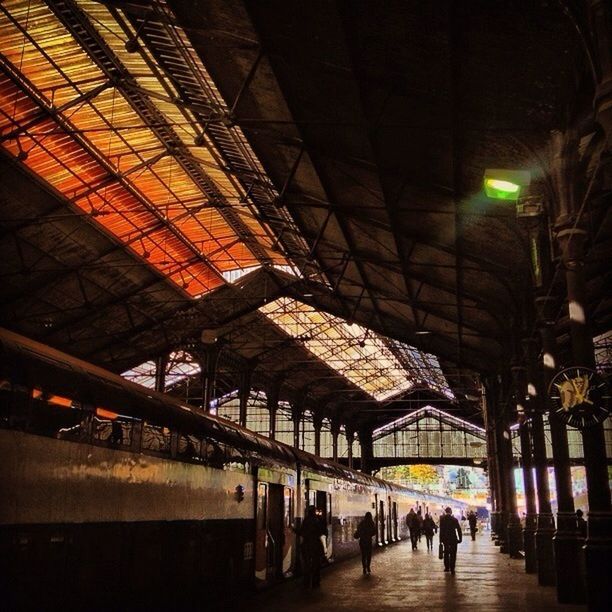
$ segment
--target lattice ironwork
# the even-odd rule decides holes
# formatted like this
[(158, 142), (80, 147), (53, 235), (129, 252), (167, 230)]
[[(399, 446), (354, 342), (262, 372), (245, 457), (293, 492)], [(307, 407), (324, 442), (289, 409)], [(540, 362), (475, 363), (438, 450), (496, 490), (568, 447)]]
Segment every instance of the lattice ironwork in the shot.
[[(194, 298), (224, 283), (223, 273), (267, 263), (287, 264), (286, 258), (276, 249), (274, 233), (257, 211), (242, 182), (237, 179), (231, 165), (239, 162), (236, 154), (229, 162), (213, 140), (202, 133), (201, 114), (183, 101), (176, 79), (167, 77), (165, 68), (144, 44), (131, 54), (125, 44), (136, 34), (122, 13), (94, 2), (50, 2), (10, 0), (0, 6), (0, 146), (121, 241), (129, 249)], [(197, 80), (206, 83), (209, 96), (216, 95), (214, 109), (223, 104), (203, 66), (179, 29), (173, 25), (176, 48)], [(259, 164), (243, 138), (232, 128), (233, 142), (252, 164)], [(271, 187), (259, 165), (256, 171), (258, 181)]]
[(390, 348), (387, 339), (356, 324), (350, 324), (339, 318), (317, 310), (309, 305), (287, 298), (281, 298), (264, 306), (260, 310), (289, 335), (302, 341), (309, 351), (354, 384), (377, 400), (384, 400), (410, 389), (419, 381), (435, 390), (445, 389), (449, 394), (448, 385), (444, 382), (444, 386), (440, 383), (441, 372), (439, 368), (435, 371), (420, 352), (400, 343), (393, 343), (397, 351), (400, 347), (408, 355), (414, 353), (419, 355), (419, 364), (414, 366), (406, 360), (403, 364)]

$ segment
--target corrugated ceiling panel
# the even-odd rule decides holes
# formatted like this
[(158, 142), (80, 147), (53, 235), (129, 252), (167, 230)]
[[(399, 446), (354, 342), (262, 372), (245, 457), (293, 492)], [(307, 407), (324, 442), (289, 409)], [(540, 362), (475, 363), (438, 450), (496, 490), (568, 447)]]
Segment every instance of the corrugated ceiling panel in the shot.
[[(243, 195), (239, 183), (220, 167), (217, 154), (192, 143), (197, 131), (188, 112), (178, 108), (171, 100), (173, 93), (171, 82), (158, 80), (139, 54), (127, 54), (124, 46), (126, 35), (105, 8), (95, 3), (82, 3), (119, 59), (134, 73), (138, 86), (155, 94), (152, 100), (167, 122), (192, 150), (194, 161), (199, 161), (209, 180), (214, 182), (252, 234), (246, 243), (216, 210), (206, 207), (207, 197), (166, 148), (155, 132), (146, 125), (121, 92), (105, 82), (105, 76), (49, 9), (40, 1), (8, 1), (2, 3), (0, 51), (6, 59), (5, 68), (23, 83), (18, 86), (7, 75), (0, 76), (0, 127), (5, 134), (22, 128), (1, 145), (79, 207), (89, 213), (109, 231), (194, 297), (224, 282), (198, 255), (207, 256), (218, 272), (248, 267), (258, 263), (248, 245), (249, 240), (258, 242), (267, 250), (272, 243), (268, 231), (239, 201)], [(274, 252), (274, 260), (284, 264), (283, 257)]]

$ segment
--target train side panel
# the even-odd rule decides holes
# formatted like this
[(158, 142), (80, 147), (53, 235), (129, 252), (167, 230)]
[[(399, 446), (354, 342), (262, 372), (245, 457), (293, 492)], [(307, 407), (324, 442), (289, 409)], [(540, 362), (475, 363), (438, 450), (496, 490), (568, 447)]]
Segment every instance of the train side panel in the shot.
[(43, 609), (54, 601), (64, 601), (91, 608), (115, 607), (127, 601), (156, 606), (171, 593), (173, 598), (214, 598), (232, 585), (249, 582), (253, 574), (253, 478), (249, 474), (223, 470), (12, 431), (0, 430), (0, 499), (0, 542), (1, 574), (10, 586), (14, 606)]

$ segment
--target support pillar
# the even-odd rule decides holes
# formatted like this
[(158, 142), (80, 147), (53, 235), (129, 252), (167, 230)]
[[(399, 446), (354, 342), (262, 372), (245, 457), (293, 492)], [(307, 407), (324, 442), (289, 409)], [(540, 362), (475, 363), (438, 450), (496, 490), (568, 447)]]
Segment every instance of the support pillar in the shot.
[(157, 356), (155, 363), (155, 391), (162, 393), (165, 392), (166, 369), (168, 362), (168, 356), (165, 354)]
[[(581, 562), (583, 541), (577, 531), (571, 476), (569, 452), (566, 425), (549, 409), (549, 419), (558, 510), (557, 514), (556, 529), (553, 538), (555, 576), (559, 603), (582, 603), (586, 601), (583, 566)], [(543, 388), (547, 390), (550, 382), (556, 372), (558, 365), (556, 338), (554, 328), (554, 318), (558, 303), (553, 297), (541, 297), (536, 299), (542, 348), (542, 374)]]
[(323, 418), (319, 411), (313, 414), (314, 440), (314, 445), (315, 455), (319, 457), (321, 456), (321, 432), (322, 428)]
[(361, 428), (358, 433), (358, 435), (361, 447), (361, 470), (363, 473), (370, 474), (372, 473), (373, 447), (372, 430), (369, 428)]
[(201, 374), (202, 394), (202, 410), (209, 413), (211, 409), (211, 403), (215, 393), (216, 379), (218, 361), (221, 349), (220, 343), (209, 334), (202, 333), (203, 342), (201, 354), (202, 354)]
[(354, 430), (347, 425), (345, 427), (345, 434), (347, 441), (347, 453), (348, 467), (353, 470), (353, 446), (355, 435)]
[(300, 441), (300, 424), (302, 416), (303, 410), (301, 403), (295, 403), (292, 408), (293, 434), (293, 444), (294, 448), (299, 449), (301, 448)]
[(524, 484), (526, 505), (526, 519), (523, 531), (523, 539), (525, 558), (525, 573), (537, 573), (536, 536), (537, 515), (535, 495), (535, 487), (533, 473), (533, 462), (530, 423), (526, 415), (525, 398), (527, 389), (525, 368), (517, 366), (513, 368), (513, 372), (515, 387), (517, 412), (519, 419), (519, 428), (522, 463), (522, 468)]
[[(588, 534), (584, 549), (585, 554), (587, 603), (590, 610), (605, 610), (612, 600), (612, 580), (610, 580), (609, 569), (612, 565), (612, 512), (603, 424), (596, 424), (584, 430), (582, 434), (589, 506), (588, 519)], [(584, 273), (584, 244), (587, 232), (572, 226), (559, 231), (557, 235), (562, 252), (563, 263), (565, 268), (570, 325), (570, 333), (574, 365), (591, 368), (595, 367), (593, 340), (588, 325), (587, 300)]]
[(491, 514), (490, 519), (491, 533), (491, 537), (498, 545), (498, 517), (502, 507), (501, 497), (499, 491), (498, 464), (495, 443), (495, 421), (490, 409), (485, 386), (483, 384), (481, 396), (487, 443), (487, 468), (491, 501)]
[(268, 431), (270, 439), (275, 439), (276, 433), (276, 417), (278, 409), (280, 390), (282, 383), (281, 379), (275, 379), (268, 387), (266, 393), (266, 400), (269, 417), (269, 424)]
[(507, 550), (506, 540), (507, 542), (507, 493), (505, 482), (504, 456), (500, 442), (501, 430), (502, 429), (500, 416), (497, 412), (497, 402), (495, 381), (491, 381), (487, 387), (487, 403), (486, 407), (491, 425), (492, 432), (493, 452), (495, 456), (497, 495), (498, 504), (496, 518), (496, 534), (495, 545), (500, 547), (500, 552)]
[(338, 421), (334, 418), (331, 422), (332, 446), (332, 457), (335, 462), (339, 461), (338, 460), (338, 440), (340, 432), (340, 427)]
[(500, 552), (508, 553), (508, 520), (510, 515), (508, 501), (508, 478), (509, 472), (507, 468), (508, 458), (505, 450), (504, 433), (509, 437), (509, 433), (504, 426), (504, 421), (499, 402), (499, 387), (500, 381), (495, 378), (488, 381), (487, 390), (487, 412), (492, 423), (493, 432), (494, 452), (496, 457), (498, 496), (499, 504), (496, 519), (496, 537), (495, 544), (500, 547)]
[(537, 342), (532, 338), (525, 338), (523, 342), (527, 365), (527, 387), (529, 398), (529, 410), (531, 417), (531, 431), (533, 447), (533, 453), (538, 499), (538, 507), (536, 536), (537, 568), (539, 585), (554, 585), (556, 580), (554, 568), (554, 552), (552, 539), (554, 534), (554, 522), (550, 498), (550, 493), (543, 418), (542, 414), (545, 408), (543, 400), (545, 391), (542, 387), (537, 366)]
[(240, 372), (239, 402), (239, 425), (246, 428), (248, 412), (248, 405), (251, 389), (252, 367), (249, 366)]
[(498, 429), (498, 446), (504, 459), (503, 468), (504, 481), (506, 492), (506, 497), (505, 501), (507, 513), (507, 538), (505, 551), (502, 546), (501, 552), (506, 552), (513, 558), (522, 558), (520, 552), (521, 526), (517, 511), (516, 492), (514, 477), (514, 464), (512, 451), (511, 434), (509, 424), (510, 411), (509, 392), (508, 386), (503, 379), (498, 383), (498, 410), (500, 414), (500, 419)]
[(520, 426), (520, 432), (521, 452), (523, 460), (523, 476), (525, 489), (526, 507), (526, 515), (525, 526), (523, 530), (523, 537), (525, 557), (525, 569), (526, 573), (536, 573), (538, 567), (537, 563), (536, 544), (537, 510), (536, 511), (535, 488), (533, 473), (533, 463), (531, 453), (531, 439), (530, 424), (528, 420), (524, 419)]

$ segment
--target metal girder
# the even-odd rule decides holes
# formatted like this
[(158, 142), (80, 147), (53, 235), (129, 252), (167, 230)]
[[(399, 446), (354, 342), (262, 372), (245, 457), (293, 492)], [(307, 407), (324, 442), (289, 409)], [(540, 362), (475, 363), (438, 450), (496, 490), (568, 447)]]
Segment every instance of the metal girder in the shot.
[[(225, 198), (213, 182), (192, 159), (187, 149), (172, 127), (167, 124), (161, 114), (149, 100), (149, 96), (139, 92), (137, 84), (92, 25), (87, 15), (71, 0), (64, 0), (51, 6), (55, 13), (96, 63), (130, 103), (133, 109), (158, 136), (161, 142), (172, 148), (167, 150), (177, 161), (186, 173), (212, 202), (226, 202)], [(253, 251), (261, 262), (270, 259), (259, 245), (250, 231), (230, 206), (216, 207), (228, 223)], [(159, 58), (157, 51), (154, 47), (150, 51)], [(117, 74), (123, 75), (121, 79), (117, 79)], [(114, 16), (121, 23), (115, 11)], [(151, 122), (152, 116), (158, 120)]]

